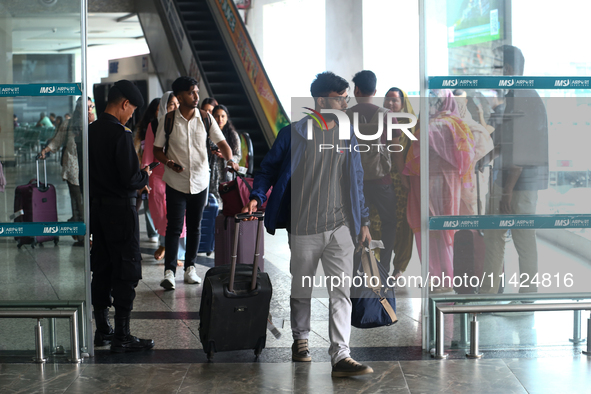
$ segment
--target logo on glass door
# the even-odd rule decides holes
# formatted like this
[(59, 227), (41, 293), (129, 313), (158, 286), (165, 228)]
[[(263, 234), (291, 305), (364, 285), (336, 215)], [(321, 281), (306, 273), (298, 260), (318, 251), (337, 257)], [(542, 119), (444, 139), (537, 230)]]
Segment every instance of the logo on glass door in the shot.
[(51, 94), (55, 92), (56, 88), (55, 86), (50, 86), (52, 87), (41, 87), (40, 89), (40, 93), (43, 94)]

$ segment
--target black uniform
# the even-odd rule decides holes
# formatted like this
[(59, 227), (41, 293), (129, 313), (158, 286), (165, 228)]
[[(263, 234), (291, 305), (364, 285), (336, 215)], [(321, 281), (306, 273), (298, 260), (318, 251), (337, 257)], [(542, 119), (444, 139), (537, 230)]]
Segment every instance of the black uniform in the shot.
[(139, 246), (139, 228), (138, 215), (134, 205), (137, 191), (148, 184), (149, 175), (140, 169), (138, 159), (134, 147), (131, 130), (127, 128), (111, 115), (104, 113), (89, 128), (88, 144), (89, 148), (89, 181), (91, 210), (90, 219), (90, 231), (93, 236), (93, 244), (91, 252), (92, 286), (92, 303), (95, 310), (107, 308), (112, 305), (123, 311), (131, 311), (135, 294), (135, 289), (141, 276), (141, 256)]

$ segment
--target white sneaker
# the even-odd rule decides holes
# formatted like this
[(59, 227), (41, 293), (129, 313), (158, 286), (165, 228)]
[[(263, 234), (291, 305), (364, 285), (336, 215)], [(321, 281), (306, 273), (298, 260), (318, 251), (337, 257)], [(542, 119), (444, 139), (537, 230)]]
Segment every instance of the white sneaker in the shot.
[(203, 280), (197, 275), (196, 270), (194, 266), (190, 266), (185, 270), (184, 277), (184, 282), (188, 284), (200, 284)]
[(164, 279), (161, 281), (160, 286), (167, 290), (171, 290), (175, 289), (175, 275), (172, 270), (166, 270), (165, 272)]
[(159, 237), (157, 236), (153, 236), (155, 237), (150, 237), (149, 240), (149, 242), (154, 243), (158, 243), (159, 241)]

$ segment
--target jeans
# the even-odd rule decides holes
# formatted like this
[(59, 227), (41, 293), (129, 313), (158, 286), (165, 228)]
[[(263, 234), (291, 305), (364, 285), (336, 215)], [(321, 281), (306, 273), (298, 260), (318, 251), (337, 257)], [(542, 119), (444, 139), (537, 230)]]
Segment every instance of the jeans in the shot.
[(189, 194), (180, 192), (167, 185), (166, 190), (167, 218), (168, 223), (167, 225), (165, 241), (165, 270), (171, 270), (176, 274), (177, 258), (179, 244), (179, 240), (182, 229), (185, 216), (186, 214), (186, 227), (187, 233), (186, 240), (185, 269), (195, 265), (200, 238), (200, 227), (203, 211), (207, 201), (208, 195), (208, 188), (197, 194)]

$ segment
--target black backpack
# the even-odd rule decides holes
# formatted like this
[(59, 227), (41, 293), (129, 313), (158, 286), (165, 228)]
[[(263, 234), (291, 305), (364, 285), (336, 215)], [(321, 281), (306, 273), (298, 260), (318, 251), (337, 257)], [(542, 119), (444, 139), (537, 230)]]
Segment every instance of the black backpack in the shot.
[[(164, 128), (166, 141), (165, 142), (164, 150), (165, 154), (168, 150), (169, 144), (169, 139), (171, 134), (173, 130), (174, 124), (175, 111), (171, 111), (165, 115), (165, 124)], [(212, 123), (210, 118), (209, 113), (203, 110), (199, 109), (201, 116), (206, 132), (206, 142), (209, 137), (209, 133)]]

